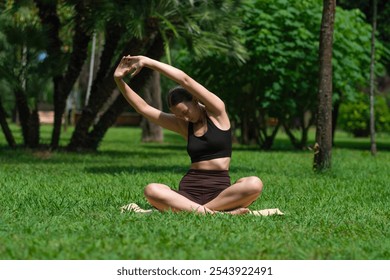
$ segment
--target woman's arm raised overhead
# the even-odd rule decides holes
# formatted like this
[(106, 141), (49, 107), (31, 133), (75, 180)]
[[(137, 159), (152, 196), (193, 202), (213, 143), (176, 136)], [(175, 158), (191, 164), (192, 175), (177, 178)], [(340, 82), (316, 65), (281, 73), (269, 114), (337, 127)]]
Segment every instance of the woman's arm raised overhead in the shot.
[(142, 56), (127, 56), (129, 59), (131, 64), (130, 71), (133, 72), (132, 76), (138, 74), (142, 67), (147, 67), (151, 69), (155, 70), (159, 72), (165, 76), (179, 84), (189, 92), (197, 99), (204, 104), (208, 112), (209, 112), (217, 118), (226, 115), (225, 106), (224, 102), (216, 95), (210, 91), (193, 79), (183, 71), (170, 65)]
[[(186, 127), (182, 120), (178, 119), (172, 114), (165, 113), (151, 106), (147, 103), (134, 91), (131, 88), (123, 79), (127, 75), (133, 71), (134, 71), (134, 65), (128, 57), (123, 57), (121, 61), (117, 67), (114, 73), (114, 79), (119, 89), (125, 98), (132, 107), (139, 113), (149, 120), (167, 129), (171, 130), (180, 134), (185, 138), (187, 133)], [(139, 70), (132, 73), (132, 77), (139, 72)]]

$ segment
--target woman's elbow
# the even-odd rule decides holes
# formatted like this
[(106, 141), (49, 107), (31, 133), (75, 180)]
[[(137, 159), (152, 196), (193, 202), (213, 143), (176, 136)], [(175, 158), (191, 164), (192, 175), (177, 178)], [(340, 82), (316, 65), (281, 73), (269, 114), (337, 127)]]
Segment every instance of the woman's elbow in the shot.
[(181, 86), (185, 88), (189, 87), (191, 83), (192, 79), (189, 75), (182, 71), (181, 71), (178, 81)]

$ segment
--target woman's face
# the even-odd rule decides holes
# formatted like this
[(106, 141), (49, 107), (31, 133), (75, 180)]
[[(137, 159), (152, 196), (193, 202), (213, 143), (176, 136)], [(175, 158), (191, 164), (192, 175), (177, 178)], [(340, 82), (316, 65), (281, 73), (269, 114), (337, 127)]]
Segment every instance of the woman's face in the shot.
[(191, 101), (186, 101), (188, 102), (182, 102), (175, 105), (170, 108), (171, 112), (178, 118), (186, 121), (194, 123), (198, 122), (200, 115), (199, 105), (195, 102)]

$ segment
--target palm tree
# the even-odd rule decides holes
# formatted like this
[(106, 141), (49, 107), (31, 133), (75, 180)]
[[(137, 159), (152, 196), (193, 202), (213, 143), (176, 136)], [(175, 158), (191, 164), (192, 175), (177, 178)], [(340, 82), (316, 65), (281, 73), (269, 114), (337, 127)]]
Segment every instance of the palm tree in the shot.
[[(37, 54), (37, 49), (41, 44), (42, 39), (38, 25), (38, 22), (31, 4), (27, 1), (24, 9), (14, 3), (10, 3), (5, 11), (2, 15), (2, 25), (4, 36), (6, 42), (0, 68), (1, 76), (5, 78), (14, 94), (18, 117), (21, 125), (24, 145), (31, 148), (36, 148), (39, 144), (39, 135), (38, 100), (38, 95), (39, 89), (42, 89), (42, 80), (45, 76), (45, 74), (36, 58)], [(8, 138), (12, 135), (8, 135)]]
[[(91, 30), (85, 21), (90, 19), (91, 4), (87, 1), (75, 1), (74, 6), (75, 11), (74, 16), (74, 31), (72, 41), (71, 53), (66, 55), (63, 52), (64, 43), (60, 36), (61, 24), (57, 9), (58, 9), (57, 1), (33, 0), (38, 8), (38, 12), (43, 28), (46, 32), (48, 43), (48, 54), (52, 64), (58, 66), (55, 70), (53, 75), (54, 93), (54, 126), (52, 134), (51, 146), (52, 150), (58, 148), (60, 136), (62, 121), (67, 99), (87, 57), (88, 45), (91, 38)], [(70, 5), (74, 1), (68, 1)]]
[[(105, 39), (105, 45), (100, 59), (99, 70), (94, 80), (88, 105), (83, 110), (82, 115), (77, 124), (68, 147), (69, 150), (88, 149), (96, 149), (108, 128), (115, 122), (116, 118), (128, 105), (122, 96), (118, 96), (111, 106), (100, 118), (97, 124), (93, 124), (97, 114), (111, 94), (116, 86), (112, 77), (114, 71), (122, 56), (129, 54), (145, 54), (159, 60), (165, 54), (170, 60), (170, 45), (173, 40), (182, 42), (198, 56), (215, 52), (236, 53), (232, 46), (238, 45), (233, 36), (232, 27), (236, 24), (234, 20), (235, 11), (239, 6), (240, 1), (169, 1), (157, 0), (144, 2), (138, 1), (121, 2), (121, 6), (115, 9), (115, 1), (111, 7), (109, 13), (105, 15), (107, 19), (104, 31)], [(152, 72), (145, 69), (131, 81), (133, 88), (140, 91), (152, 76)]]

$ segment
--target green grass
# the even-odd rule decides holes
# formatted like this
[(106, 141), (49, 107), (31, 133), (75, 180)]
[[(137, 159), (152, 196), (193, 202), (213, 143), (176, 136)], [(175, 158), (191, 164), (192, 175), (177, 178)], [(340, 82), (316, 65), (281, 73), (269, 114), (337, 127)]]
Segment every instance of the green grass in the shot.
[[(379, 154), (374, 158), (369, 154), (369, 139), (354, 139), (340, 132), (333, 150), (332, 171), (322, 174), (313, 174), (312, 167), (313, 154), (309, 151), (292, 151), (284, 135), (279, 135), (273, 152), (258, 151), (255, 147), (235, 146), (231, 168), (232, 181), (245, 176), (256, 175), (262, 178), (265, 188), (261, 198), (252, 205), (251, 209), (279, 208), (287, 215), (267, 217), (218, 215), (214, 216), (202, 216), (189, 213), (156, 213), (149, 215), (141, 215), (132, 213), (120, 214), (119, 207), (130, 202), (135, 202), (144, 207), (149, 207), (143, 196), (143, 187), (151, 182), (162, 182), (175, 188), (189, 164), (184, 141), (175, 135), (166, 132), (164, 144), (140, 144), (140, 130), (136, 128), (111, 128), (97, 153), (78, 154), (61, 152), (53, 153), (37, 152), (19, 149), (12, 151), (5, 148), (5, 140), (0, 135), (0, 259), (243, 259), (390, 259), (390, 142), (385, 135), (378, 137)], [(50, 127), (43, 127), (42, 139), (50, 139)], [(71, 135), (70, 131), (62, 134), (62, 143), (66, 143)]]

